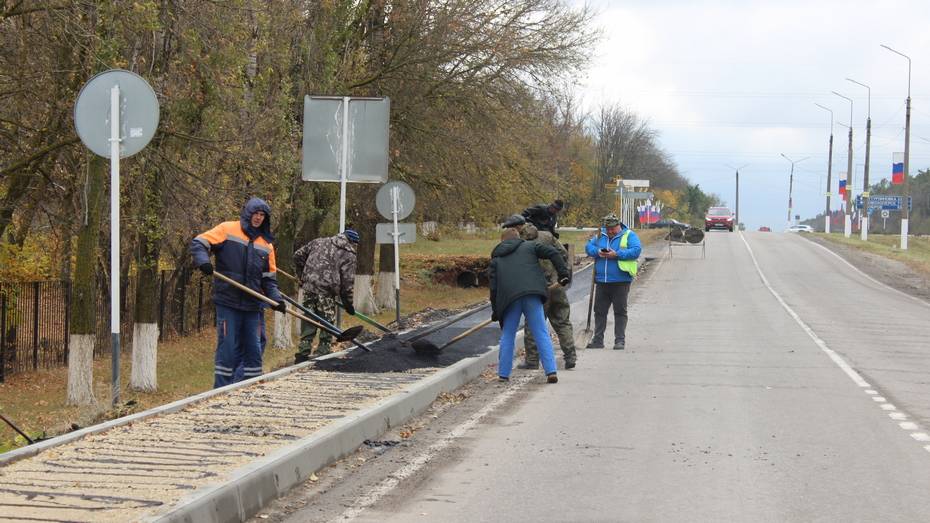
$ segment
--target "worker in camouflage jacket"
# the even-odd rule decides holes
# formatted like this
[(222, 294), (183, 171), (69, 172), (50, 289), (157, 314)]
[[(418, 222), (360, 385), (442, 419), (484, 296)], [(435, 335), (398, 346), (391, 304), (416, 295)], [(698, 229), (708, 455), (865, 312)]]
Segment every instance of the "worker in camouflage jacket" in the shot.
[[(552, 262), (547, 259), (540, 259), (539, 262), (547, 281), (548, 291), (548, 299), (544, 305), (544, 312), (557, 336), (562, 351), (566, 370), (574, 368), (576, 363), (576, 353), (574, 343), (573, 327), (570, 318), (571, 309), (566, 290), (563, 286), (559, 285), (559, 276)], [(548, 231), (539, 230), (531, 223), (526, 223), (520, 231), (520, 237), (525, 240), (532, 241), (552, 247), (558, 251), (569, 267), (568, 253), (562, 244)], [(539, 355), (536, 343), (530, 330), (525, 324), (524, 333), (525, 361), (517, 367), (527, 369), (537, 369), (539, 365)]]
[[(337, 297), (348, 314), (354, 315), (353, 296), (354, 282), (357, 260), (357, 246), (360, 240), (359, 233), (348, 227), (344, 232), (334, 236), (315, 239), (296, 251), (294, 255), (295, 266), (298, 272), (303, 292), (303, 305), (330, 323), (335, 323)], [(319, 330), (319, 341), (316, 354), (322, 355), (331, 353), (332, 334), (302, 320), (300, 341), (295, 358), (295, 364), (308, 360), (312, 353), (312, 343)]]

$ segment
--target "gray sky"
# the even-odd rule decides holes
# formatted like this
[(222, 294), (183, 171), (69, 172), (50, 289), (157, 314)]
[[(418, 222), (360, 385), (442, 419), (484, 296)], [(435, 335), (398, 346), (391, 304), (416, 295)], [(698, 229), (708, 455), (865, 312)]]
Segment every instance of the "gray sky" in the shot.
[[(848, 134), (850, 103), (830, 93), (832, 89), (854, 99), (854, 185), (860, 193), (865, 153), (866, 89), (845, 80), (846, 76), (871, 86), (872, 141), (870, 178), (874, 183), (891, 175), (892, 152), (903, 151), (907, 68), (907, 60), (880, 47), (883, 43), (908, 55), (913, 59), (911, 173), (930, 166), (930, 1), (763, 1), (595, 0), (588, 3), (597, 11), (596, 22), (605, 35), (580, 92), (588, 109), (604, 103), (618, 103), (644, 117), (660, 134), (659, 142), (688, 179), (734, 204), (734, 173), (727, 165), (748, 165), (740, 170), (740, 218), (751, 230), (765, 224), (778, 231), (786, 227), (789, 165), (780, 152), (794, 159), (810, 158), (795, 165), (794, 213), (808, 219), (823, 209), (831, 115), (813, 104), (820, 103), (834, 110), (833, 191), (836, 195), (837, 173), (846, 171)], [(831, 208), (837, 209), (841, 201), (834, 196)]]

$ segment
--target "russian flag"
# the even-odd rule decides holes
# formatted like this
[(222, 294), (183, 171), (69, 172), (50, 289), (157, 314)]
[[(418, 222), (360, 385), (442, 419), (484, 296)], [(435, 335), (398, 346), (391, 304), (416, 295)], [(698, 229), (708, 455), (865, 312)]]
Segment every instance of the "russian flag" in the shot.
[(846, 185), (847, 185), (846, 177), (846, 173), (839, 173), (839, 187), (838, 191), (844, 202), (847, 197)]
[(892, 178), (891, 182), (893, 185), (902, 184), (904, 183), (904, 153), (895, 152), (893, 155), (893, 163)]

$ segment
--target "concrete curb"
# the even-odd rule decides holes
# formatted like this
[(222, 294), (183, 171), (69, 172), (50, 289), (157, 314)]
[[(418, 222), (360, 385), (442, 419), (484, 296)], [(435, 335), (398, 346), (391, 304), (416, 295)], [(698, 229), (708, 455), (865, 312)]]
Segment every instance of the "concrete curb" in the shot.
[(228, 480), (220, 484), (200, 489), (178, 503), (166, 513), (150, 517), (147, 521), (163, 523), (238, 522), (248, 519), (273, 500), (304, 481), (314, 472), (337, 460), (354, 452), (367, 439), (373, 438), (425, 411), (441, 392), (453, 391), (476, 378), (490, 365), (497, 362), (498, 350), (496, 346), (486, 353), (474, 358), (468, 358), (440, 371), (403, 392), (391, 397), (372, 407), (341, 419), (325, 428), (240, 469)]

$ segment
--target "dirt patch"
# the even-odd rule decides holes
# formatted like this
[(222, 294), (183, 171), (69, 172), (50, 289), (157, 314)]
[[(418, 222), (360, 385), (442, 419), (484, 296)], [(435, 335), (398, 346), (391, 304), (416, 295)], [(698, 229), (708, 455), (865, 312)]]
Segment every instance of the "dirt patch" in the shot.
[(819, 237), (809, 236), (803, 237), (829, 249), (860, 270), (879, 281), (893, 288), (926, 301), (930, 301), (930, 276), (915, 269), (903, 262), (845, 245), (832, 242)]

